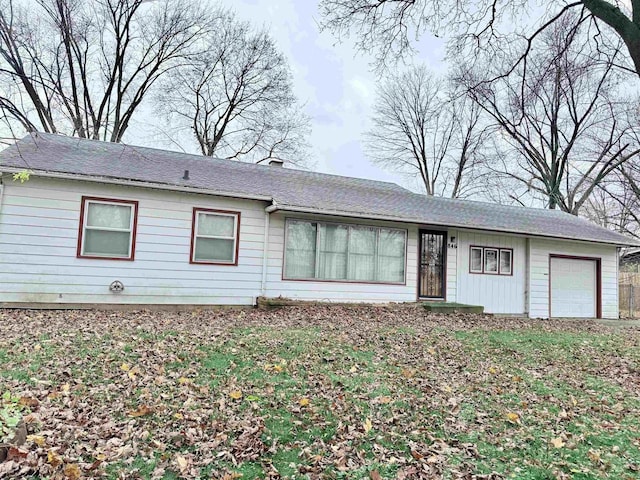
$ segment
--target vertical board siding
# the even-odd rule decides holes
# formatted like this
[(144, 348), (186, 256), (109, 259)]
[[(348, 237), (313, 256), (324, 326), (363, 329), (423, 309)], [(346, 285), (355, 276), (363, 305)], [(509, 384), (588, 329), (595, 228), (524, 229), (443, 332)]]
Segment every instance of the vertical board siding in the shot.
[[(451, 302), (459, 302), (457, 289), (458, 281), (458, 268), (457, 263), (459, 243), (459, 231), (450, 229), (447, 234), (446, 244), (447, 248), (446, 252), (447, 256), (446, 273), (446, 301)], [(456, 237), (456, 241), (452, 244), (451, 237)]]
[(530, 318), (549, 318), (549, 259), (552, 254), (601, 258), (602, 312), (602, 318), (618, 318), (618, 301), (617, 248), (613, 246), (559, 240), (537, 239), (531, 238), (530, 243), (531, 247), (530, 266), (530, 283), (529, 306)]
[[(497, 314), (513, 314), (522, 315), (526, 312), (525, 303), (526, 278), (525, 241), (524, 237), (459, 230), (458, 234), (457, 263), (457, 302), (474, 305), (481, 305), (485, 307), (485, 312)], [(474, 274), (469, 272), (469, 262), (470, 248), (472, 246), (504, 248), (513, 249), (512, 268), (513, 275)]]
[(336, 282), (282, 280), (283, 264), (285, 219), (290, 218), (318, 220), (318, 217), (299, 214), (272, 213), (270, 220), (267, 279), (267, 297), (274, 297), (280, 296), (295, 299), (346, 302), (415, 302), (417, 295), (417, 270), (418, 230), (416, 226), (349, 218), (323, 217), (322, 221), (328, 221), (349, 224), (356, 224), (374, 226), (386, 226), (394, 228), (408, 229), (406, 273), (406, 285), (378, 284), (374, 283)]
[[(6, 179), (0, 224), (0, 302), (59, 303), (184, 304), (221, 304), (252, 305), (260, 292), (264, 227), (264, 202), (123, 186), (103, 185), (90, 182), (56, 180), (33, 177), (26, 183), (11, 182), (10, 177)], [(82, 195), (139, 201), (135, 258), (134, 262), (122, 262), (105, 259), (76, 258), (76, 251), (81, 201)], [(189, 263), (192, 213), (193, 207), (241, 211), (238, 265), (194, 265)], [(109, 285), (114, 279), (123, 282), (125, 291), (115, 294), (109, 291)]]

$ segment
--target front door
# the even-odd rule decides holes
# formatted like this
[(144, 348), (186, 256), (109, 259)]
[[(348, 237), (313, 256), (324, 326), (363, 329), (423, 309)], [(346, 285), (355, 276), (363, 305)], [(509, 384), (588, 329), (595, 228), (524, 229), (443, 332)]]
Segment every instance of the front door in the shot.
[(426, 298), (445, 299), (445, 293), (446, 239), (446, 232), (420, 231), (419, 259), (419, 298)]

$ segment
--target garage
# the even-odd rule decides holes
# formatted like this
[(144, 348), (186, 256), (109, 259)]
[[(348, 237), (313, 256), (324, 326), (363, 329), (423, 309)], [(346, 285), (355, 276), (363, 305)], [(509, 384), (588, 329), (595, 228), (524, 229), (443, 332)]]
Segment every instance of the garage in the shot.
[(599, 259), (570, 257), (551, 256), (550, 261), (550, 317), (565, 317), (592, 318), (600, 316), (599, 295), (599, 272), (600, 268)]

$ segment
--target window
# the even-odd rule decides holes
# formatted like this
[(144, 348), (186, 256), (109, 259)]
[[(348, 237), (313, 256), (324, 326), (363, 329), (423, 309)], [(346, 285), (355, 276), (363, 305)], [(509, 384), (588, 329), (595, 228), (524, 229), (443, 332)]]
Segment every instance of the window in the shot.
[(83, 197), (82, 201), (77, 257), (122, 260), (134, 260), (138, 202), (132, 201)]
[(470, 252), (470, 271), (473, 273), (483, 273), (483, 249), (479, 247), (471, 247)]
[(498, 267), (498, 250), (491, 248), (484, 248), (484, 273), (491, 273), (496, 274), (499, 272)]
[(469, 269), (470, 273), (500, 275), (504, 275), (508, 276), (512, 275), (513, 250), (501, 248), (470, 246)]
[(397, 229), (293, 220), (287, 220), (286, 229), (284, 278), (291, 280), (321, 280), (359, 282), (401, 283), (405, 282), (405, 265), (406, 231)]
[(237, 257), (240, 217), (240, 213), (199, 208), (193, 208), (191, 254), (190, 263), (207, 264), (237, 265)]
[(511, 275), (512, 271), (512, 250), (502, 249), (500, 251), (500, 275)]

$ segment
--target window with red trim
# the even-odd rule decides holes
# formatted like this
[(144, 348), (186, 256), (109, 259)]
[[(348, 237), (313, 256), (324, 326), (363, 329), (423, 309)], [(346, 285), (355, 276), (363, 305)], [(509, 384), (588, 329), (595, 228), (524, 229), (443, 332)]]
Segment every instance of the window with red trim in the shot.
[(88, 197), (82, 197), (81, 212), (77, 257), (88, 258), (124, 260), (134, 260), (138, 202), (125, 200)]
[(513, 250), (508, 248), (484, 247), (480, 246), (471, 246), (469, 256), (469, 273), (511, 276), (513, 272)]
[(237, 265), (238, 246), (240, 219), (240, 213), (199, 208), (194, 208), (192, 224), (191, 255), (190, 263), (208, 264)]

